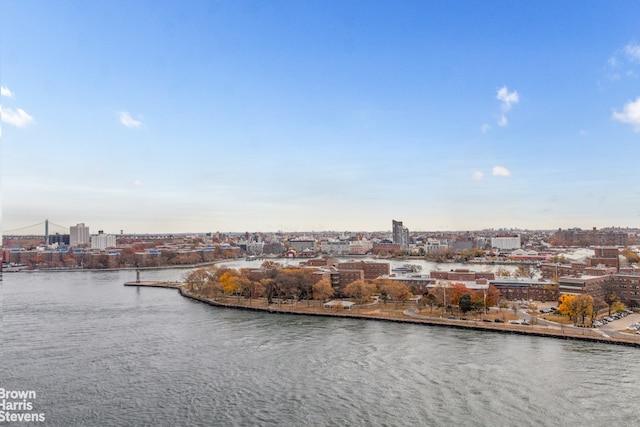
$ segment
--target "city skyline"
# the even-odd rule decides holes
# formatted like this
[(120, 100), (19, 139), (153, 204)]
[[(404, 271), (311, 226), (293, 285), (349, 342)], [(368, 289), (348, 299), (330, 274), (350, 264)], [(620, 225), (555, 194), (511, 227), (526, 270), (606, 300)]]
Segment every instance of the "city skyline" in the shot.
[(454, 230), (637, 227), (640, 219), (640, 190), (632, 184), (640, 178), (634, 155), (640, 136), (640, 32), (637, 27), (640, 4), (631, 1), (578, 3), (445, 2), (363, 3), (289, 2), (191, 2), (188, 7), (172, 2), (5, 2), (0, 17), (3, 212), (2, 229), (13, 230), (49, 219), (67, 226), (82, 222), (107, 233), (140, 233), (218, 231), (390, 230), (391, 218), (399, 218), (410, 230)]

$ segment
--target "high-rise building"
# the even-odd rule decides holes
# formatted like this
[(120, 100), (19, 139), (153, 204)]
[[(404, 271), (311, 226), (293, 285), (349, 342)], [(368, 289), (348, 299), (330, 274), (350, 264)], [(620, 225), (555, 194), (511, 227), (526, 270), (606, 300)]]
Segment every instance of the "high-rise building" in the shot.
[(405, 249), (409, 247), (409, 231), (407, 227), (404, 227), (402, 221), (392, 220), (392, 227), (393, 243), (400, 246), (401, 248)]
[(70, 245), (73, 246), (90, 245), (90, 234), (89, 227), (86, 227), (84, 223), (80, 223), (75, 226), (70, 226)]
[(109, 234), (105, 234), (101, 229), (98, 234), (91, 236), (91, 248), (94, 249), (104, 250), (107, 248), (116, 246), (116, 236)]

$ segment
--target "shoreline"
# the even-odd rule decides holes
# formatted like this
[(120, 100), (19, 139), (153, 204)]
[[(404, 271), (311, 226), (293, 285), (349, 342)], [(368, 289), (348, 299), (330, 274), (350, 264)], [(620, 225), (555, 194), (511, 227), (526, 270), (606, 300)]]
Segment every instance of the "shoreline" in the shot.
[(557, 330), (531, 326), (524, 327), (505, 323), (494, 323), (484, 324), (476, 320), (458, 320), (430, 317), (425, 316), (417, 317), (408, 316), (404, 310), (403, 317), (391, 317), (371, 315), (356, 313), (351, 314), (347, 310), (340, 312), (320, 312), (302, 309), (296, 310), (269, 306), (265, 307), (237, 304), (207, 299), (186, 292), (180, 282), (139, 281), (125, 282), (123, 286), (175, 289), (184, 297), (212, 306), (221, 308), (278, 314), (324, 317), (345, 318), (364, 320), (385, 321), (390, 322), (462, 329), (499, 333), (536, 336), (559, 339), (584, 341), (640, 348), (640, 341), (631, 336), (629, 340), (618, 337), (609, 337), (584, 334), (591, 329), (570, 328), (568, 327)]

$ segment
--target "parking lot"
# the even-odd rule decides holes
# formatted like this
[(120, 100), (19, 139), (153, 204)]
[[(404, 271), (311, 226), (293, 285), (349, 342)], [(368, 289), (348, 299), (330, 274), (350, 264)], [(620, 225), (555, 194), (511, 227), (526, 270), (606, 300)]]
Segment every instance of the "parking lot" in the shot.
[(616, 331), (625, 330), (630, 326), (636, 323), (640, 322), (640, 313), (635, 312), (619, 319), (614, 320), (600, 327), (603, 331)]

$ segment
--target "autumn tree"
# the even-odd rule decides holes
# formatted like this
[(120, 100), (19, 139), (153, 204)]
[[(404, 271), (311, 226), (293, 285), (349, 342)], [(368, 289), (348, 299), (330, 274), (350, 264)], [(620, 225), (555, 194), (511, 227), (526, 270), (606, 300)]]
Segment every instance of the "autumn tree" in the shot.
[(581, 294), (576, 297), (573, 301), (574, 307), (577, 319), (579, 319), (582, 324), (584, 324), (587, 317), (591, 318), (594, 314), (594, 300), (592, 296), (588, 294)]
[(462, 261), (468, 261), (471, 259), (481, 257), (485, 255), (485, 251), (481, 249), (466, 249), (461, 251), (459, 255), (459, 259)]
[(227, 295), (231, 295), (239, 289), (238, 273), (234, 270), (230, 270), (225, 272), (220, 276), (219, 281), (223, 286), (224, 291)]
[(608, 315), (611, 316), (611, 315), (613, 311), (613, 307), (616, 302), (619, 302), (619, 298), (612, 285), (608, 284), (604, 284), (602, 287), (605, 295), (605, 300), (609, 307)]
[(451, 292), (449, 289), (448, 283), (446, 282), (439, 281), (436, 285), (431, 291), (430, 293), (433, 294), (436, 300), (436, 304), (444, 309), (442, 315), (451, 304)]
[(559, 298), (560, 303), (558, 307), (558, 311), (560, 314), (568, 316), (572, 321), (576, 315), (574, 301), (576, 297), (575, 295), (562, 294)]
[(407, 285), (396, 281), (390, 280), (385, 280), (382, 284), (382, 288), (387, 295), (395, 302), (397, 307), (398, 303), (402, 301), (402, 304), (413, 297)]
[(495, 276), (498, 277), (510, 277), (511, 275), (511, 273), (507, 270), (506, 269), (501, 267), (495, 272)]
[(455, 253), (454, 252), (453, 248), (449, 247), (441, 248), (430, 251), (426, 253), (425, 258), (427, 261), (444, 262), (453, 259)]
[(323, 279), (312, 285), (313, 299), (322, 301), (323, 302), (332, 297), (334, 293), (334, 290), (331, 283), (328, 279)]
[(639, 264), (640, 260), (639, 254), (630, 249), (632, 248), (627, 247), (621, 251), (621, 255), (623, 255), (626, 259), (629, 264)]
[(492, 284), (487, 288), (486, 293), (486, 306), (489, 307), (493, 307), (498, 305), (500, 300), (502, 296), (500, 290), (494, 285)]
[(625, 304), (618, 300), (617, 300), (613, 302), (610, 308), (610, 310), (612, 313), (616, 313), (625, 311), (627, 308)]
[(515, 278), (516, 277), (526, 277), (531, 278), (535, 277), (535, 270), (531, 265), (527, 265), (523, 264), (522, 265), (518, 265), (514, 273)]
[(375, 285), (366, 282), (362, 280), (355, 280), (347, 285), (344, 290), (344, 294), (354, 299), (357, 304), (363, 304), (368, 301), (371, 296), (376, 291)]
[(298, 268), (287, 268), (278, 270), (275, 279), (278, 284), (281, 293), (281, 297), (288, 299), (304, 299), (308, 300), (312, 298), (312, 289), (313, 281), (312, 272), (310, 269)]
[(186, 285), (187, 290), (194, 292), (200, 292), (204, 290), (207, 284), (212, 278), (210, 274), (208, 269), (204, 268), (200, 268), (192, 271), (185, 277), (184, 281)]
[(468, 288), (462, 283), (455, 283), (450, 286), (451, 297), (451, 303), (454, 305), (458, 305), (460, 297), (463, 295), (467, 294), (471, 295), (472, 291)]
[(235, 278), (236, 288), (236, 293), (238, 298), (238, 302), (240, 302), (240, 297), (244, 295), (250, 297), (251, 293), (251, 280), (241, 274)]

